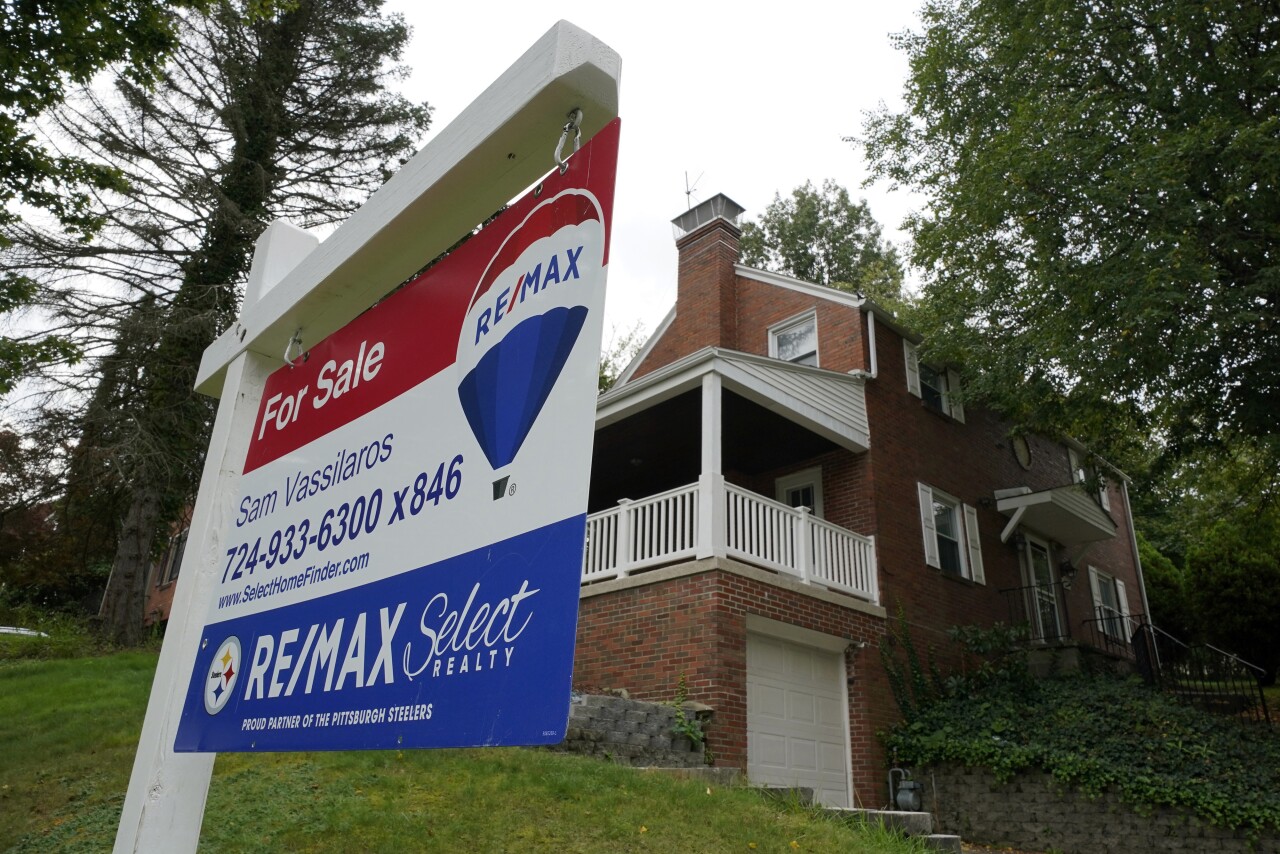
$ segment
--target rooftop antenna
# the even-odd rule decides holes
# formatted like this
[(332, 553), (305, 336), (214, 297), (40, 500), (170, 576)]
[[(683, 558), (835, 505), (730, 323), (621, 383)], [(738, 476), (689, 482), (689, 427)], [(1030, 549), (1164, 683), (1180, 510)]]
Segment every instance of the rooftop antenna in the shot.
[(696, 190), (697, 184), (705, 174), (705, 171), (698, 176), (691, 185), (688, 178), (688, 173), (686, 170), (685, 175), (685, 189), (687, 209), (692, 209), (693, 206), (692, 199), (693, 194)]

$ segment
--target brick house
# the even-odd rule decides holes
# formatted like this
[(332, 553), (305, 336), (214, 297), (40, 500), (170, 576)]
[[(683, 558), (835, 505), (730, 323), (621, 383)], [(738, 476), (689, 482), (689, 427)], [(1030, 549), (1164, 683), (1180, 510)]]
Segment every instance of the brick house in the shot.
[(185, 550), (188, 534), (190, 508), (187, 508), (178, 524), (174, 526), (174, 531), (159, 559), (151, 565), (147, 588), (147, 596), (144, 614), (144, 625), (149, 627), (167, 622), (171, 611), (183, 555)]
[(892, 620), (903, 614), (919, 646), (945, 647), (948, 627), (1026, 621), (1034, 644), (1078, 655), (1082, 649), (1122, 654), (1131, 622), (1147, 609), (1124, 480), (1118, 472), (1091, 473), (1085, 449), (1036, 436), (1017, 436), (994, 415), (955, 398), (961, 375), (917, 359), (918, 338), (882, 309), (854, 295), (739, 264), (739, 205), (720, 195), (677, 218), (678, 284), (676, 304), (612, 390), (599, 398), (574, 679), (580, 687), (625, 688), (636, 698), (670, 700), (683, 674), (691, 698), (714, 709), (708, 741), (716, 765), (742, 767), (754, 783), (810, 786), (829, 805), (884, 806), (888, 763), (875, 734), (895, 721), (898, 712), (876, 647)]

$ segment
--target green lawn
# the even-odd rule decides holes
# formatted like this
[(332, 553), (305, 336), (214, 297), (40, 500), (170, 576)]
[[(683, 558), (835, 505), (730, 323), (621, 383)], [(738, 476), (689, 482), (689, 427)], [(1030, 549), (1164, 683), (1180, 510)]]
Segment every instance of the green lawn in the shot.
[[(925, 849), (880, 830), (851, 827), (799, 807), (775, 803), (745, 788), (722, 789), (638, 772), (585, 758), (515, 748), (474, 750), (223, 755), (217, 759), (201, 839), (201, 851), (669, 852), (810, 851), (904, 854)], [(32, 852), (105, 851), (112, 845), (156, 659), (155, 654), (134, 652), (91, 658), (0, 662), (0, 851)]]

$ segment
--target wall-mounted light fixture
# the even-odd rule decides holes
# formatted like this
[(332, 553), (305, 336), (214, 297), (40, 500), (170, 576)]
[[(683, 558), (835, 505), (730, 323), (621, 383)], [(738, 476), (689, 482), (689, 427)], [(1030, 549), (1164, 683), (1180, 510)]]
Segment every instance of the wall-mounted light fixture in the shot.
[(1070, 590), (1077, 574), (1078, 569), (1074, 563), (1069, 558), (1063, 560), (1058, 566), (1059, 576), (1064, 590)]

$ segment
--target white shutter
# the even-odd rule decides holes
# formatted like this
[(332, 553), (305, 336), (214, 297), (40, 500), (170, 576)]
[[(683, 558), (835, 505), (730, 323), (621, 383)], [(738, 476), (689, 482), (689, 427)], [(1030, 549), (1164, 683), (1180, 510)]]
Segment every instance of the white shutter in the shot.
[(931, 488), (923, 484), (918, 484), (921, 518), (923, 534), (925, 561), (927, 565), (937, 568), (941, 568), (940, 559), (937, 544), (936, 526), (934, 521), (932, 492)]
[(959, 398), (960, 386), (960, 378), (958, 372), (948, 368), (946, 372), (947, 378), (948, 404), (951, 417), (962, 423), (965, 422), (964, 408)]
[(917, 352), (916, 346), (908, 341), (904, 340), (904, 357), (906, 369), (907, 390), (916, 397), (922, 397)]
[(976, 509), (972, 506), (965, 504), (963, 509), (965, 532), (968, 549), (968, 560), (971, 573), (971, 579), (976, 583), (985, 584), (985, 575), (982, 557)]
[(1114, 580), (1118, 606), (1124, 620), (1125, 629), (1127, 636), (1132, 637), (1134, 629), (1130, 619), (1130, 612), (1125, 585), (1119, 578)]
[(1095, 567), (1089, 565), (1088, 570), (1090, 587), (1094, 609), (1094, 619), (1101, 619), (1105, 617), (1100, 588), (1100, 581), (1098, 577), (1098, 572)]
[(1068, 458), (1071, 475), (1071, 483), (1079, 483), (1082, 479), (1081, 474), (1082, 468), (1080, 464), (1078, 453), (1073, 448), (1068, 448)]
[(1108, 487), (1106, 481), (1102, 479), (1099, 489), (1099, 497), (1102, 508), (1108, 512), (1111, 510)]

